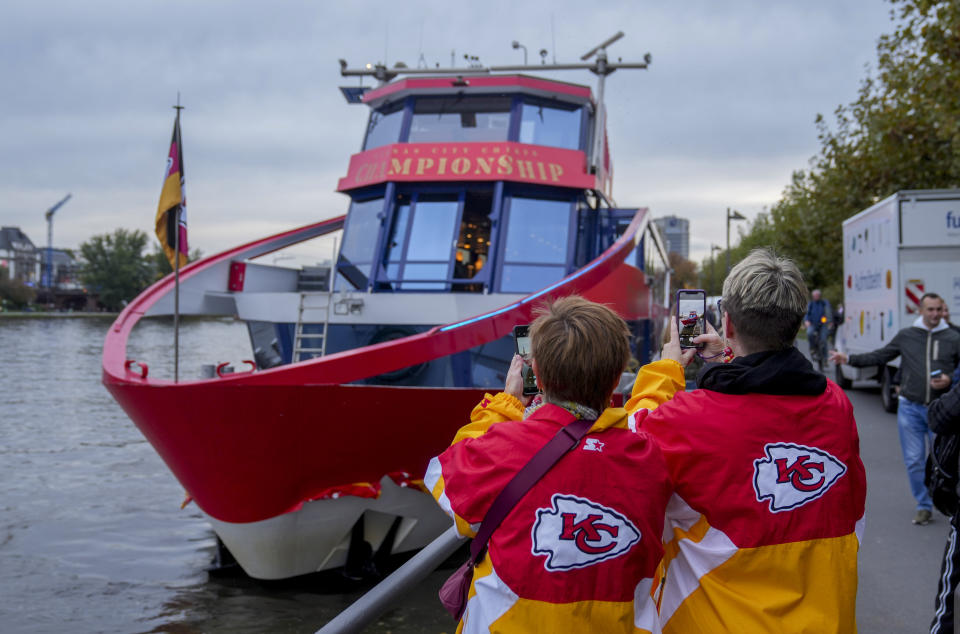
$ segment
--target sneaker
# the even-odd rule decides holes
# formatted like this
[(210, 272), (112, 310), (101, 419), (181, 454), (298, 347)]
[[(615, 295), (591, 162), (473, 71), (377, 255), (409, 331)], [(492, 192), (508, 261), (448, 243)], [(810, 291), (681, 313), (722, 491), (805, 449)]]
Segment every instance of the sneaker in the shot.
[(931, 520), (932, 515), (931, 511), (925, 509), (921, 509), (916, 512), (915, 516), (911, 522), (916, 525), (924, 525), (928, 524)]

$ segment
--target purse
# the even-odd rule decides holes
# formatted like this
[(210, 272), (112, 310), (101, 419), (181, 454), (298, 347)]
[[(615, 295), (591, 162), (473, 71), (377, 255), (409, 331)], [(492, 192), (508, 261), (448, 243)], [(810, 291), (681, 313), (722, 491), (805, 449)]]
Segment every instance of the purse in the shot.
[(454, 619), (460, 620), (465, 609), (475, 566), (483, 559), (488, 541), (493, 532), (521, 498), (558, 462), (560, 458), (577, 444), (592, 426), (594, 419), (577, 419), (561, 428), (508, 483), (494, 501), (484, 518), (470, 548), (471, 554), (470, 558), (448, 578), (439, 591), (440, 601)]

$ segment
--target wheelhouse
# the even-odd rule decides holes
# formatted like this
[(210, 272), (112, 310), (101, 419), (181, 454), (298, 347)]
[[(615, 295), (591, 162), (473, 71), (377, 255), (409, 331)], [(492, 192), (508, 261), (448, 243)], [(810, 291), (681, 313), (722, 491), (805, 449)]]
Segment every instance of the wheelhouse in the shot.
[(370, 92), (363, 99), (372, 107), (360, 154), (353, 155), (348, 173), (337, 189), (352, 196), (333, 288), (338, 291), (385, 292), (526, 293), (549, 286), (582, 266), (608, 247), (619, 236), (617, 218), (633, 215), (611, 208), (602, 190), (608, 189), (608, 163), (594, 170), (588, 169), (587, 148), (591, 147), (595, 107), (587, 87), (521, 76), (405, 79)]

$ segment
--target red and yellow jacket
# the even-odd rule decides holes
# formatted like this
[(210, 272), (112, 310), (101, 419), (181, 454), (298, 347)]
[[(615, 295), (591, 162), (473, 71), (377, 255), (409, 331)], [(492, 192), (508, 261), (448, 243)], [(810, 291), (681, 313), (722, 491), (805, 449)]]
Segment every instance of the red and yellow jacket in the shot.
[[(661, 543), (664, 509), (671, 492), (661, 452), (645, 433), (634, 434), (628, 427), (628, 414), (623, 408), (607, 408), (576, 447), (563, 457), (521, 500), (492, 535), (485, 558), (475, 570), (466, 610), (458, 632), (660, 632), (652, 593), (652, 581), (663, 551)], [(568, 411), (551, 404), (543, 405), (524, 421), (521, 402), (504, 393), (486, 397), (471, 413), (471, 422), (458, 432), (451, 447), (430, 462), (424, 482), (443, 509), (453, 518), (460, 534), (472, 537), (496, 496), (524, 464), (564, 425), (574, 419)], [(650, 396), (649, 404), (667, 399), (675, 387)]]
[[(641, 401), (649, 386), (641, 373), (627, 408), (634, 412), (630, 425), (651, 435), (662, 449), (675, 490), (667, 508), (664, 538), (665, 551), (659, 587), (656, 591), (663, 633), (856, 632), (857, 555), (863, 526), (866, 488), (865, 473), (859, 454), (859, 441), (851, 404), (837, 384), (828, 380), (822, 395), (736, 394), (704, 389), (680, 393), (653, 411)], [(684, 379), (681, 366), (671, 365), (672, 376), (678, 383)]]

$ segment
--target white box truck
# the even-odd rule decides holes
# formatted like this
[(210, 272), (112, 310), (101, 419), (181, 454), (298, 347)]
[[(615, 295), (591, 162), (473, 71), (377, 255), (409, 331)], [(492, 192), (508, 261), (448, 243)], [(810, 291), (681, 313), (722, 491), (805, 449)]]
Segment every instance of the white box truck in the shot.
[[(870, 352), (887, 344), (899, 330), (912, 324), (919, 315), (919, 299), (926, 292), (937, 293), (948, 303), (953, 324), (960, 322), (960, 190), (909, 190), (898, 192), (843, 222), (844, 320), (835, 336), (838, 350), (851, 354)], [(897, 410), (894, 376), (900, 361), (899, 357), (886, 366), (856, 368), (842, 364), (836, 367), (836, 380), (843, 387), (850, 387), (852, 380), (875, 380), (880, 382), (883, 405), (889, 413)]]

